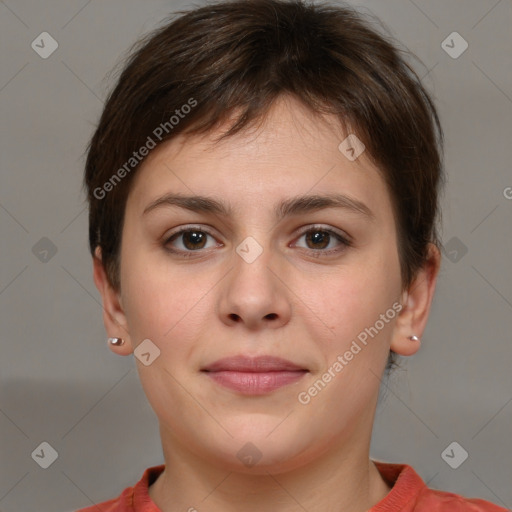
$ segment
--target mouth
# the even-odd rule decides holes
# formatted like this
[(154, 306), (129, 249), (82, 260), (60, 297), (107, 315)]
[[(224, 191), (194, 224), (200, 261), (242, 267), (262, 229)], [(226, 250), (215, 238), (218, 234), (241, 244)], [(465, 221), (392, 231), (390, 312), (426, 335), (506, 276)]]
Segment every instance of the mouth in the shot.
[(246, 395), (264, 395), (282, 387), (299, 381), (309, 370), (287, 360), (271, 356), (248, 357), (244, 356), (236, 356), (228, 358), (221, 359), (201, 369), (203, 373), (217, 384)]

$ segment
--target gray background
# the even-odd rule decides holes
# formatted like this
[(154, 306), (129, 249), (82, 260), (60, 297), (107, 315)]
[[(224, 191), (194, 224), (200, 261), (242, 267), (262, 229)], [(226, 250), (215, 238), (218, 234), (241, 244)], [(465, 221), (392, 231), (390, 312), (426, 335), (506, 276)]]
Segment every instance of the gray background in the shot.
[[(68, 511), (114, 497), (138, 480), (145, 468), (163, 462), (156, 419), (139, 384), (134, 359), (114, 356), (106, 346), (100, 299), (92, 279), (92, 266), (87, 247), (87, 213), (81, 186), (85, 147), (99, 117), (104, 99), (114, 79), (107, 74), (131, 44), (171, 12), (192, 3), (154, 0), (51, 0), (8, 0), (0, 2), (2, 54), (0, 88), (2, 115), (0, 213), (1, 234), (0, 291), (1, 350), (0, 365), (0, 508), (1, 512)], [(371, 456), (380, 460), (410, 463), (432, 487), (485, 499), (512, 507), (511, 465), (512, 399), (511, 345), (512, 287), (511, 263), (512, 179), (511, 165), (512, 69), (510, 56), (512, 8), (511, 0), (386, 0), (351, 3), (378, 16), (392, 34), (419, 57), (426, 67), (416, 67), (438, 103), (447, 138), (446, 163), (448, 182), (444, 198), (443, 241), (445, 252), (436, 298), (420, 352), (395, 374), (378, 409)], [(30, 46), (42, 31), (48, 31), (60, 46), (48, 59), (42, 59)], [(453, 470), (440, 455), (455, 440), (470, 454), (461, 466)], [(42, 469), (30, 455), (44, 441), (58, 451), (58, 459), (47, 469)], [(467, 50), (455, 60), (440, 45), (455, 30), (470, 44)], [(49, 247), (45, 237), (55, 245), (56, 254), (41, 252)]]

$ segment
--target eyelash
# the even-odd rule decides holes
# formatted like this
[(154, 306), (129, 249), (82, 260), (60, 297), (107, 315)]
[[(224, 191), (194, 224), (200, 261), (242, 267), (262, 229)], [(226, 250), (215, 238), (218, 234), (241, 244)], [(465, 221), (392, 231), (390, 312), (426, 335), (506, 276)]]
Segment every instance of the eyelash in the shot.
[[(344, 236), (336, 231), (320, 226), (312, 226), (300, 233), (299, 238), (309, 233), (319, 232), (326, 233), (334, 237), (337, 241), (341, 243), (342, 247), (337, 249), (321, 250), (323, 249), (304, 249), (309, 252), (314, 257), (328, 256), (334, 253), (339, 253), (352, 246), (352, 242), (348, 237)], [(165, 250), (169, 252), (186, 258), (194, 256), (194, 253), (199, 253), (203, 251), (201, 249), (195, 250), (187, 250), (187, 251), (172, 249), (168, 247), (169, 243), (178, 238), (181, 234), (194, 231), (195, 232), (203, 233), (215, 238), (215, 236), (207, 230), (201, 227), (190, 226), (186, 226), (173, 233), (165, 239), (164, 246)]]
[[(347, 235), (345, 236), (335, 230), (324, 227), (320, 225), (313, 225), (301, 231), (298, 238), (298, 240), (309, 233), (321, 232), (325, 233), (337, 240), (341, 244), (337, 248), (325, 250), (321, 249), (314, 249), (300, 248), (306, 251), (312, 256), (316, 258), (324, 257), (328, 257), (332, 255), (339, 254), (346, 250), (348, 248), (352, 246), (352, 242)], [(331, 240), (329, 240), (330, 245)]]
[(213, 238), (216, 238), (213, 234), (203, 228), (191, 226), (187, 226), (180, 229), (169, 236), (164, 243), (164, 248), (169, 252), (186, 258), (194, 256), (194, 252), (195, 253), (203, 252), (201, 250), (191, 251), (187, 251), (172, 249), (167, 246), (174, 238), (178, 238), (181, 234), (194, 231), (195, 232), (205, 233)]
[[(330, 249), (326, 250), (320, 249), (314, 249), (300, 248), (307, 251), (312, 256), (316, 258), (327, 257), (333, 254), (340, 253), (353, 245), (352, 240), (347, 236), (345, 236), (338, 232), (321, 226), (316, 225), (307, 228), (300, 233), (298, 239), (309, 233), (319, 232), (326, 233), (330, 236), (333, 236), (341, 244), (341, 248)], [(196, 253), (200, 253), (204, 251), (203, 249), (191, 250), (178, 250), (170, 248), (169, 244), (180, 236), (181, 234), (193, 231), (206, 234), (214, 238), (216, 237), (205, 228), (197, 226), (184, 226), (165, 239), (164, 246), (166, 251), (184, 258), (194, 257)]]

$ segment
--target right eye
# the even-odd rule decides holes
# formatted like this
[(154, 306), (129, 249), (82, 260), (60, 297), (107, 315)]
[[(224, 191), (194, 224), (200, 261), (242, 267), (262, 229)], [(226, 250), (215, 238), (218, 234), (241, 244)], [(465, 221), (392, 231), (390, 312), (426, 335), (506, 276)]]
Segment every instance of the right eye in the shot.
[(214, 243), (208, 247), (208, 238), (214, 238), (213, 235), (201, 228), (191, 227), (190, 226), (181, 228), (177, 231), (169, 236), (164, 243), (167, 250), (174, 253), (180, 253), (184, 256), (190, 256), (186, 253), (197, 252), (214, 247), (219, 244)]

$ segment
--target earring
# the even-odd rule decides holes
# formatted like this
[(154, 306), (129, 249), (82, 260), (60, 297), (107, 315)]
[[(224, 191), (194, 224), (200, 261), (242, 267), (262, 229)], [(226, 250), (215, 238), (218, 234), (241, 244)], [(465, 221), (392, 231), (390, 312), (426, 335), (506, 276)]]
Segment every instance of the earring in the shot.
[(124, 340), (121, 338), (108, 338), (108, 343), (115, 346), (120, 346), (124, 344)]
[(420, 340), (420, 338), (414, 335), (413, 335), (409, 337), (409, 340), (417, 342), (421, 341)]

